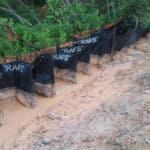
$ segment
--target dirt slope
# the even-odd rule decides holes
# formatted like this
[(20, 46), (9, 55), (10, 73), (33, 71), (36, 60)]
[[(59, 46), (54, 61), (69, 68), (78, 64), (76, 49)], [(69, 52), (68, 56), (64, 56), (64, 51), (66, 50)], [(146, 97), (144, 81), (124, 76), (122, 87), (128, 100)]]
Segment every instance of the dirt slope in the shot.
[(114, 150), (118, 149), (131, 150), (145, 150), (150, 149), (150, 35), (140, 40), (130, 47), (123, 50), (115, 55), (113, 61), (104, 64), (101, 68), (97, 68), (91, 64), (90, 69), (90, 74), (86, 76), (78, 73), (78, 83), (74, 85), (70, 83), (66, 83), (58, 80), (56, 87), (57, 96), (53, 98), (49, 98), (37, 97), (38, 103), (38, 107), (34, 109), (26, 108), (23, 107), (14, 100), (9, 100), (0, 102), (0, 107), (4, 114), (4, 125), (0, 129), (0, 149), (5, 150), (86, 150)]

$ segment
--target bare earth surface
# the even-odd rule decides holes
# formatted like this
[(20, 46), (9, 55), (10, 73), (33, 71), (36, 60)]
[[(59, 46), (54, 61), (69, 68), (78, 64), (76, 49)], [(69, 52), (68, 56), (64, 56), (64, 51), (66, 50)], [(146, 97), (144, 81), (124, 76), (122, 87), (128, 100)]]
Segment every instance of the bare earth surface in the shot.
[(53, 98), (45, 98), (37, 96), (38, 105), (36, 109), (26, 108), (21, 105), (14, 99), (0, 102), (0, 110), (2, 110), (4, 117), (3, 125), (0, 129), (0, 150), (149, 150), (150, 148), (150, 34), (146, 37), (141, 39), (136, 43), (130, 47), (122, 50), (121, 52), (117, 52), (113, 60), (102, 65), (100, 69), (93, 65), (90, 66), (90, 74), (87, 76), (78, 73), (78, 83), (74, 85), (70, 83), (66, 83), (58, 80), (56, 87), (57, 96)]

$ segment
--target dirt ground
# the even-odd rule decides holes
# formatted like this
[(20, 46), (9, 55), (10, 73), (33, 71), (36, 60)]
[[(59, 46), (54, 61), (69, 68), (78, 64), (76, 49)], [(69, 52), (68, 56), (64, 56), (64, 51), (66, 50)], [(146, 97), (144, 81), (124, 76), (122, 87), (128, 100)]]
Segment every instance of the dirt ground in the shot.
[(149, 150), (150, 148), (150, 33), (146, 37), (141, 39), (133, 45), (128, 48), (124, 48), (121, 52), (116, 53), (112, 61), (104, 63), (100, 69), (93, 65), (90, 65), (90, 72), (88, 76), (86, 76), (80, 73), (77, 74), (78, 79), (78, 83), (76, 84), (67, 83), (59, 80), (56, 85), (56, 91), (57, 95), (53, 98), (44, 98), (37, 95), (38, 106), (34, 109), (26, 108), (21, 105), (14, 99), (10, 99), (6, 101), (0, 101), (0, 107), (4, 116), (3, 126), (0, 127), (0, 150)]

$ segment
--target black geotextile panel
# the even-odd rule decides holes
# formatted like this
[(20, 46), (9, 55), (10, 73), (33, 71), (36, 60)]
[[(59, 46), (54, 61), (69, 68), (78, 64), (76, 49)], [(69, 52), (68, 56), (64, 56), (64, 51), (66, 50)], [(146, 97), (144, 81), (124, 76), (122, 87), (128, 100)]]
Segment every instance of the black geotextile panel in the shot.
[(142, 27), (139, 23), (131, 32), (131, 33), (128, 40), (128, 44), (132, 44), (136, 41), (141, 37), (145, 35), (147, 32), (147, 30), (142, 28)]
[(78, 60), (79, 62), (90, 63), (90, 51), (89, 47), (83, 45), (82, 47), (82, 45), (77, 47), (81, 47), (81, 50), (78, 54)]
[(54, 63), (54, 67), (61, 69), (67, 69), (71, 71), (76, 72), (77, 70), (77, 66), (78, 58), (77, 51), (71, 53), (67, 53), (62, 50), (59, 48), (58, 48), (56, 53), (54, 54), (53, 55)]
[(47, 84), (51, 83), (51, 84), (55, 83), (54, 70), (54, 64), (53, 60), (52, 55), (49, 54), (49, 53), (46, 53), (42, 54), (38, 56), (37, 57), (32, 64), (33, 66), (32, 72), (34, 81), (38, 82), (42, 84)]
[(18, 78), (16, 80), (17, 84), (17, 88), (26, 92), (30, 93), (34, 93), (33, 81), (32, 76), (32, 72), (31, 65), (25, 62), (20, 61), (18, 62), (16, 61), (15, 63), (19, 65), (17, 66), (22, 66), (22, 70), (19, 70), (18, 74)]
[(3, 64), (0, 65), (0, 89), (4, 88), (15, 87), (18, 89), (22, 90), (29, 93), (34, 93), (33, 87), (32, 72), (31, 67), (28, 63), (20, 61), (14, 61), (14, 62)]
[(114, 26), (115, 30), (115, 36), (114, 43), (115, 41), (114, 46), (114, 50), (118, 51), (122, 48), (129, 45), (130, 44), (129, 40), (132, 33), (136, 25), (136, 24), (135, 20), (131, 17), (129, 17), (124, 20), (120, 22)]
[(127, 17), (127, 18), (120, 22), (115, 25), (114, 27), (116, 27), (115, 33), (115, 37), (116, 36), (122, 35), (129, 31), (132, 31), (134, 28), (136, 24), (135, 19), (134, 21), (133, 17)]
[(14, 70), (13, 72), (11, 68), (12, 64), (10, 63), (6, 63), (8, 64), (0, 64), (0, 89), (12, 87), (16, 87), (16, 84), (14, 76)]
[(100, 30), (92, 34), (92, 35), (96, 35), (98, 36), (98, 40), (97, 43), (93, 44), (91, 48), (92, 48), (91, 54), (100, 55), (98, 56), (103, 56), (105, 54), (111, 54), (112, 50), (113, 34), (113, 29), (112, 27), (110, 28), (104, 29), (100, 29)]
[(79, 61), (82, 62), (89, 63), (90, 61), (90, 54), (92, 53), (93, 49), (92, 50), (94, 44), (95, 45), (97, 42), (99, 37), (96, 35), (92, 35), (94, 36), (86, 37), (88, 38), (76, 39), (74, 41), (74, 46), (82, 46), (82, 50), (80, 54), (79, 55)]
[(90, 63), (90, 50), (86, 50), (89, 48), (84, 48), (82, 52), (79, 56), (79, 62)]
[(129, 38), (131, 34), (131, 31), (128, 31), (122, 35), (116, 36), (114, 39), (114, 49), (115, 51), (119, 51), (124, 47), (128, 46), (129, 44)]
[[(140, 24), (137, 25), (137, 26), (132, 29), (132, 28), (128, 26), (124, 27), (125, 29), (123, 30), (127, 29), (125, 30), (127, 31), (122, 34), (116, 35), (115, 40), (115, 50), (118, 51), (122, 48), (128, 46), (132, 44), (136, 41), (141, 37), (144, 36), (147, 31), (142, 28)], [(119, 28), (121, 27), (116, 27)]]

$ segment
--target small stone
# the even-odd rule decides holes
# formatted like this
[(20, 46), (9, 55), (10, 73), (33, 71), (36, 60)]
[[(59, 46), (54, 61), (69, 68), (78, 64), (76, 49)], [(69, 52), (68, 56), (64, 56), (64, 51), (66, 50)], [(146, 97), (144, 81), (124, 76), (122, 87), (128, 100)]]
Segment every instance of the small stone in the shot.
[(61, 142), (63, 141), (59, 138), (55, 137), (53, 137), (53, 141), (57, 142)]
[(61, 116), (59, 116), (53, 112), (51, 113), (49, 113), (48, 118), (52, 120), (61, 120), (62, 119)]
[(51, 143), (49, 139), (46, 138), (42, 140), (41, 143), (41, 144), (46, 145), (47, 145)]
[(144, 94), (150, 94), (150, 90), (144, 90), (144, 92), (143, 90)]
[(146, 137), (145, 140), (147, 144), (150, 144), (150, 137)]

